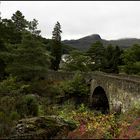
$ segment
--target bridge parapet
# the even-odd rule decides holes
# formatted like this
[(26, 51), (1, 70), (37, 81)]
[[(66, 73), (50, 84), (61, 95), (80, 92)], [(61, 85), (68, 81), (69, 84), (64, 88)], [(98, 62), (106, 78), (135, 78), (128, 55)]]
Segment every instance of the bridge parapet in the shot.
[[(135, 76), (123, 74), (110, 74), (98, 71), (93, 71), (95, 72), (81, 72), (81, 75), (82, 73), (85, 77), (90, 78), (94, 76), (103, 76), (113, 78), (124, 80), (127, 80), (136, 82), (140, 82), (140, 76)], [(52, 75), (53, 78), (57, 77), (56, 78), (56, 79), (62, 77), (62, 79), (65, 78), (73, 78), (74, 74), (75, 74), (75, 72), (71, 72), (59, 71), (48, 71), (47, 77), (48, 76), (50, 79)]]

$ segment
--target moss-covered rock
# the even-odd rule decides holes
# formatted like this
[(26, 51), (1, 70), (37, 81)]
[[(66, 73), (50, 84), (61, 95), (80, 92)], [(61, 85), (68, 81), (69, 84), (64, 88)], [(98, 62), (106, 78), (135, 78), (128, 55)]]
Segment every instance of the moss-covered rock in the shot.
[(41, 117), (36, 117), (23, 119), (18, 121), (16, 125), (13, 129), (13, 135), (9, 138), (12, 139), (39, 139), (61, 138), (65, 138), (67, 136), (68, 132), (75, 129), (76, 128), (76, 124), (74, 122), (70, 122), (63, 119), (57, 116), (43, 116)]

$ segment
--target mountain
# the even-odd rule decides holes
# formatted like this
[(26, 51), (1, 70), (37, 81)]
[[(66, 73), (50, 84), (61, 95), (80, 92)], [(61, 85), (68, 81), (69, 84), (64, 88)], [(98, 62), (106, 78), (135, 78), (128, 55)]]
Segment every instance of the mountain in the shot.
[(109, 45), (107, 44), (112, 44), (114, 46), (118, 45), (119, 47), (123, 48), (127, 48), (133, 45), (134, 44), (140, 44), (140, 39), (134, 38), (127, 38), (115, 40), (106, 40), (101, 38), (100, 35), (96, 34), (93, 34), (88, 36), (75, 40), (65, 40), (61, 42), (64, 43), (64, 44), (72, 47), (83, 51), (87, 51), (88, 49), (91, 45), (91, 44), (96, 42), (97, 41), (101, 41), (104, 45), (105, 46)]

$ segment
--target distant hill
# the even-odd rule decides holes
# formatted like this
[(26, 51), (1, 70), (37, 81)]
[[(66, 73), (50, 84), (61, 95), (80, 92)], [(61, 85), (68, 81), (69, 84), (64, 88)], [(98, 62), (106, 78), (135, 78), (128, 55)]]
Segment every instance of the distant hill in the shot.
[[(46, 46), (46, 50), (51, 51), (51, 47), (52, 45), (51, 42), (52, 44), (52, 39), (47, 39), (40, 36), (38, 36), (38, 38), (44, 45), (45, 48)], [(70, 51), (75, 50), (77, 49), (75, 48), (70, 46), (63, 43), (62, 44), (62, 54), (68, 54)]]
[(64, 43), (66, 45), (70, 46), (79, 50), (85, 51), (89, 50), (88, 49), (91, 45), (93, 43), (97, 41), (101, 41), (104, 45), (104, 46), (108, 46), (106, 45), (111, 44), (115, 46), (117, 45), (122, 48), (127, 48), (133, 45), (134, 44), (140, 44), (140, 39), (134, 38), (127, 38), (115, 40), (106, 40), (101, 38), (100, 35), (96, 34), (93, 34), (88, 36), (75, 40), (65, 40), (61, 42)]

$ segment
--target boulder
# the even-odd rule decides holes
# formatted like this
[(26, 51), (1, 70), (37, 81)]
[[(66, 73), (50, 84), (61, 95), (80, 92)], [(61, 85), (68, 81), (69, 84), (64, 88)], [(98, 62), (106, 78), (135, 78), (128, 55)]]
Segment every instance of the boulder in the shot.
[(122, 102), (120, 101), (114, 101), (113, 110), (113, 112), (117, 115), (121, 114), (122, 110)]
[(16, 125), (13, 129), (13, 133), (10, 139), (47, 139), (60, 138), (65, 138), (67, 136), (68, 132), (74, 130), (76, 128), (76, 124), (73, 122), (67, 121), (62, 118), (61, 118), (57, 116), (43, 116), (41, 117), (36, 117), (23, 119), (18, 121)]

